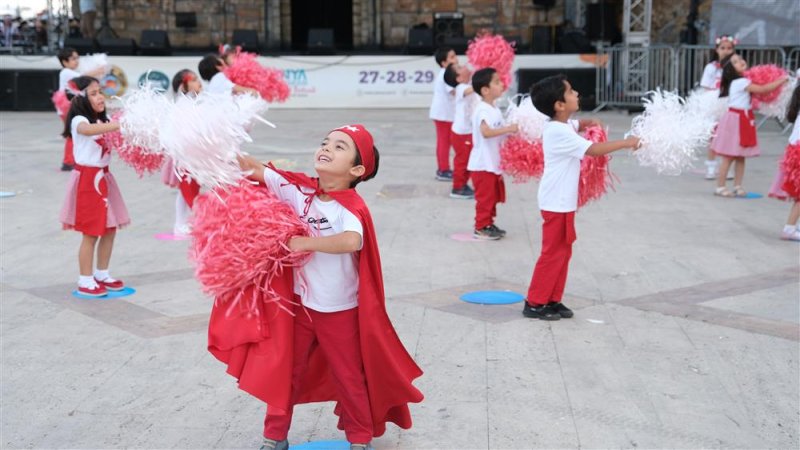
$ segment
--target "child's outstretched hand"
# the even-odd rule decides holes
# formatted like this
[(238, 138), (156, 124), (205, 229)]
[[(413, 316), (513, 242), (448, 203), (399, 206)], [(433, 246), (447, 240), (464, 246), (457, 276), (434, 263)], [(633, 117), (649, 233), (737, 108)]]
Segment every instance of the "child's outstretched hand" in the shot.
[(517, 133), (519, 130), (519, 125), (516, 123), (512, 123), (512, 124), (506, 127), (508, 133)]
[(638, 150), (641, 144), (641, 139), (638, 137), (634, 136), (630, 136), (625, 139), (626, 145), (626, 146), (630, 147), (634, 151)]

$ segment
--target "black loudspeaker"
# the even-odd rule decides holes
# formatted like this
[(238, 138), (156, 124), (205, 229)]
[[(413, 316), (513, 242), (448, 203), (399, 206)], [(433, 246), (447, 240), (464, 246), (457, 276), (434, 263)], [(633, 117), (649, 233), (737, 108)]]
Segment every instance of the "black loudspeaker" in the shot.
[(94, 39), (80, 38), (66, 38), (64, 42), (64, 47), (66, 48), (70, 47), (75, 49), (79, 54), (97, 53), (97, 43)]
[(434, 13), (433, 28), (433, 36), (434, 46), (438, 47), (444, 45), (448, 45), (446, 42), (448, 38), (464, 38), (464, 17), (463, 13), (455, 12), (441, 12), (439, 13)]
[(556, 1), (554, 0), (533, 0), (533, 3), (534, 7), (541, 7), (539, 8), (549, 9), (555, 6)]
[(108, 39), (99, 39), (99, 46), (102, 52), (111, 55), (135, 55), (137, 48), (135, 41), (129, 38), (108, 38)]
[(555, 53), (555, 49), (554, 45), (555, 39), (555, 27), (550, 25), (539, 25), (531, 27), (531, 53), (538, 54), (546, 54)]
[(618, 33), (618, 28), (616, 24), (616, 9), (615, 4), (607, 1), (603, 1), (598, 3), (586, 4), (585, 21), (585, 29), (588, 40), (597, 40), (614, 41)]
[(466, 37), (447, 37), (444, 41), (444, 45), (452, 48), (457, 54), (461, 54), (465, 53), (468, 47), (469, 41)]
[(580, 108), (583, 110), (591, 110), (595, 108), (596, 104), (596, 71), (594, 68), (582, 69), (561, 69), (557, 68), (549, 69), (521, 69), (517, 70), (518, 82), (518, 92), (524, 94), (528, 93), (532, 85), (546, 77), (559, 74), (564, 74), (574, 89), (578, 91), (580, 95)]
[(433, 31), (429, 28), (409, 28), (407, 49), (409, 54), (417, 54), (424, 55), (431, 54), (433, 50)]
[(154, 56), (168, 56), (172, 54), (170, 43), (168, 37), (167, 32), (162, 30), (142, 30), (140, 40), (140, 45), (141, 55)]
[(41, 70), (8, 70), (0, 72), (0, 78), (2, 89), (0, 93), (0, 109), (5, 110), (30, 111), (53, 111), (51, 97), (58, 87), (58, 79), (59, 71)]
[(195, 12), (175, 12), (175, 25), (177, 28), (192, 29), (197, 27), (197, 20)]
[(309, 53), (314, 54), (333, 54), (335, 49), (334, 42), (334, 28), (310, 28), (308, 32), (308, 39), (307, 48)]
[(240, 46), (245, 51), (256, 53), (258, 53), (258, 34), (256, 30), (237, 29), (233, 31), (232, 40), (231, 42), (233, 46)]

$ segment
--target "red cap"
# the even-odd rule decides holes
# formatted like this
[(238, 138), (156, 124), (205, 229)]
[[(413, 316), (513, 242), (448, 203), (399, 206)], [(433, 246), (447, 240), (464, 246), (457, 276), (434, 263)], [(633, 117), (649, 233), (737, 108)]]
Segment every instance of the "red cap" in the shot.
[(343, 132), (352, 138), (361, 157), (362, 164), (365, 168), (365, 172), (361, 178), (362, 180), (372, 174), (375, 169), (375, 162), (374, 143), (372, 135), (366, 129), (363, 125), (357, 124), (345, 125), (331, 131), (339, 131)]

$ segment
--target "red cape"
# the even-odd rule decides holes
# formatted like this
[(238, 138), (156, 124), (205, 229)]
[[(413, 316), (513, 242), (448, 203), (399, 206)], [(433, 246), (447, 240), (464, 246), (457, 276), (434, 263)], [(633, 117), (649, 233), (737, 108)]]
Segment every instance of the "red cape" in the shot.
[[(385, 309), (385, 299), (380, 257), (371, 216), (365, 202), (354, 189), (326, 193), (361, 220), (363, 228), (363, 246), (359, 253), (359, 270), (358, 309), (361, 349), (374, 427), (373, 436), (380, 436), (385, 432), (386, 422), (392, 422), (404, 429), (410, 428), (412, 423), (407, 403), (420, 403), (424, 396), (411, 383), (423, 373), (404, 348), (391, 323)], [(218, 359), (228, 365), (227, 372), (238, 379), (239, 388), (266, 402), (273, 409), (287, 410), (291, 388), (292, 350), (294, 318), (273, 303), (258, 302), (261, 308), (260, 318), (241, 315), (226, 316), (225, 299), (218, 298), (212, 310), (209, 324), (208, 349)], [(340, 415), (340, 407), (327, 364), (320, 351), (314, 349), (309, 358), (309, 365), (302, 384), (298, 403), (337, 401), (335, 412)], [(301, 314), (302, 310), (284, 299), (294, 299), (292, 271), (286, 270), (282, 276), (275, 278), (270, 287), (281, 296), (283, 306)], [(318, 181), (300, 173), (282, 171), (269, 166), (293, 184), (317, 190)], [(259, 295), (255, 285), (246, 289), (245, 295)], [(339, 428), (344, 429), (340, 418)]]

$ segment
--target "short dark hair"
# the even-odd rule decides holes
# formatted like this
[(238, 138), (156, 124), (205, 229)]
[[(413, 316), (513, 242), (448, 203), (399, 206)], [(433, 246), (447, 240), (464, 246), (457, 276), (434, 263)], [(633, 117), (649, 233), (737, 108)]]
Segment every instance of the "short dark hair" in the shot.
[(436, 63), (440, 66), (446, 60), (450, 51), (454, 51), (453, 47), (447, 46), (442, 46), (437, 48), (434, 54), (434, 59), (435, 57)]
[(216, 74), (219, 72), (218, 66), (220, 65), (220, 57), (216, 54), (208, 54), (199, 62), (198, 67), (198, 71), (202, 79), (208, 81)]
[(565, 102), (566, 82), (568, 81), (565, 75), (559, 74), (553, 76), (547, 77), (534, 84), (530, 89), (530, 95), (534, 106), (537, 110), (551, 118), (555, 117), (555, 102)]
[(181, 89), (183, 87), (184, 83), (183, 79), (185, 75), (194, 73), (189, 69), (184, 69), (176, 73), (172, 80), (172, 88), (174, 93), (178, 93)]
[[(355, 188), (359, 183), (363, 181), (367, 181), (373, 178), (377, 175), (379, 168), (380, 154), (377, 148), (373, 146), (374, 157), (375, 161), (375, 166), (373, 172), (364, 178), (363, 179), (359, 178), (350, 183), (350, 188)], [(353, 163), (353, 167), (364, 164), (363, 163), (360, 153), (356, 147), (356, 155)]]
[(446, 84), (452, 87), (456, 87), (458, 85), (457, 76), (458, 78), (458, 73), (456, 69), (456, 64), (451, 63), (445, 68), (444, 79)]
[(68, 61), (72, 54), (77, 52), (74, 48), (70, 47), (64, 47), (57, 52), (57, 57), (63, 68), (65, 65), (65, 61)]
[(487, 67), (488, 68), (481, 69), (475, 72), (472, 77), (472, 86), (475, 92), (482, 97), (481, 89), (490, 85), (493, 76), (496, 72), (495, 68)]
[[(105, 110), (100, 113), (94, 111), (88, 98), (85, 94), (83, 95), (75, 95), (70, 102), (70, 107), (64, 122), (64, 129), (61, 135), (66, 138), (72, 136), (71, 129), (71, 124), (74, 117), (79, 116), (85, 116), (90, 122), (94, 123), (99, 120), (106, 121), (108, 120)], [(79, 91), (83, 91), (92, 83), (99, 83), (98, 79), (88, 76), (80, 76), (71, 80), (76, 86)]]

